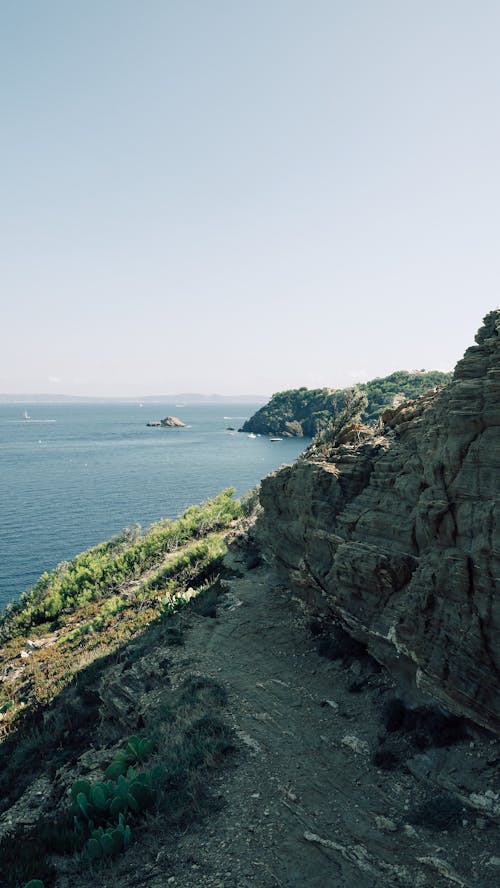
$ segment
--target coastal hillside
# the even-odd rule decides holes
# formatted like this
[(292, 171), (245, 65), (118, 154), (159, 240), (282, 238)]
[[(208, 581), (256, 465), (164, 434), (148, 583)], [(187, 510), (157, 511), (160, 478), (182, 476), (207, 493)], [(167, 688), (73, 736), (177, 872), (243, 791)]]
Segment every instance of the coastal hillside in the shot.
[(379, 888), (490, 888), (499, 873), (500, 779), (498, 621), (499, 538), (498, 533), (500, 315), (492, 311), (446, 387), (386, 411), (375, 429), (337, 415), (294, 464), (276, 471), (240, 503), (229, 490), (170, 521), (159, 521), (145, 532), (134, 530), (91, 549), (46, 575), (3, 616), (0, 627), (0, 867), (4, 888), (132, 888), (144, 884), (152, 888)]
[[(27, 876), (43, 880), (44, 888), (134, 888), (145, 884), (153, 888), (346, 888), (448, 888), (453, 883), (469, 888), (491, 888), (498, 868), (498, 745), (493, 736), (432, 706), (407, 707), (393, 678), (358, 644), (293, 600), (270, 565), (261, 562), (245, 528), (246, 519), (234, 533), (223, 576), (178, 612), (151, 624), (113, 652), (80, 672), (77, 680), (4, 741), (1, 758), (0, 860), (5, 888), (24, 888)], [(91, 843), (85, 813), (96, 820)]]
[[(297, 389), (287, 390), (274, 394), (269, 402), (244, 423), (240, 431), (258, 434), (284, 436), (312, 437), (321, 432), (344, 407), (346, 396), (352, 389), (310, 389), (304, 387)], [(412, 373), (405, 371), (397, 371), (388, 376), (374, 379), (354, 387), (364, 395), (361, 412), (361, 422), (373, 424), (386, 408), (396, 403), (415, 398), (431, 388), (445, 384), (451, 379), (451, 374), (438, 371), (423, 371)]]

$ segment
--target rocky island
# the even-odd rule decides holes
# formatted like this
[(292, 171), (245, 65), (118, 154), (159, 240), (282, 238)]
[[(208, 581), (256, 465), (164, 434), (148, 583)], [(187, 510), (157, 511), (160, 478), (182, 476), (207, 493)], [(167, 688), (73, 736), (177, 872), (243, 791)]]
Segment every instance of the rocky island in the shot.
[(181, 428), (185, 428), (188, 426), (178, 418), (173, 416), (168, 416), (160, 420), (154, 421), (149, 421), (146, 425), (149, 427), (154, 427)]

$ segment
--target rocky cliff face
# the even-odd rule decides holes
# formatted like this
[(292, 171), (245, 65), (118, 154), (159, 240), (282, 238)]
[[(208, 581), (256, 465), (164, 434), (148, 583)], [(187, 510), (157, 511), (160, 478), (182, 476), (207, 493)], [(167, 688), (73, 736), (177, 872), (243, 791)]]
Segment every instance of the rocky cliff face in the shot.
[(255, 530), (268, 556), (275, 560), (290, 587), (331, 614), (405, 683), (409, 694), (428, 694), (454, 712), (463, 714), (500, 733), (500, 508), (500, 310), (487, 315), (475, 343), (457, 365), (452, 382), (443, 389), (385, 413), (381, 432), (358, 431), (326, 455), (310, 455), (268, 477), (262, 482), (261, 499), (264, 510)]

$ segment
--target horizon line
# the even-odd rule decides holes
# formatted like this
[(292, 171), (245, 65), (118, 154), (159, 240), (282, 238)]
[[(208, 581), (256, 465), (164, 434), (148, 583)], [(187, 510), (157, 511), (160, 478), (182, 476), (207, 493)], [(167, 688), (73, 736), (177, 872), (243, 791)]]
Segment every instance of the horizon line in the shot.
[(139, 395), (116, 394), (112, 395), (35, 392), (0, 392), (0, 402), (4, 400), (12, 401), (25, 400), (31, 398), (52, 400), (85, 400), (122, 401), (140, 402), (144, 401), (159, 400), (197, 399), (202, 400), (219, 399), (239, 401), (258, 401), (271, 398), (271, 394), (231, 394), (191, 392), (185, 392), (165, 394)]

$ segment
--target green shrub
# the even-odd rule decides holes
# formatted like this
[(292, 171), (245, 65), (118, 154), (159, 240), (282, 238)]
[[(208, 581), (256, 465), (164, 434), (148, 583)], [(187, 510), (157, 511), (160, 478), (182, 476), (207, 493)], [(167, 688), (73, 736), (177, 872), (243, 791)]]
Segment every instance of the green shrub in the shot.
[[(142, 535), (137, 528), (132, 532), (125, 531), (122, 535), (83, 552), (70, 562), (63, 562), (50, 573), (44, 573), (31, 590), (23, 594), (19, 602), (8, 608), (0, 623), (0, 642), (20, 634), (97, 599), (108, 596), (108, 613), (119, 611), (125, 605), (113, 594), (122, 583), (131, 581), (145, 570), (155, 566), (180, 547), (227, 528), (233, 520), (241, 515), (241, 505), (234, 497), (234, 489), (230, 488), (208, 501), (189, 508), (175, 522), (169, 519), (156, 522)], [(200, 543), (181, 555), (149, 584), (148, 589), (162, 588), (173, 574), (189, 570), (199, 563), (208, 562), (215, 557), (216, 541)]]
[[(41, 876), (53, 885), (54, 871), (52, 855), (81, 854), (82, 864), (94, 864), (111, 859), (129, 847), (135, 825), (154, 805), (162, 809), (166, 822), (177, 825), (191, 822), (215, 804), (206, 791), (205, 772), (234, 747), (232, 732), (212, 710), (212, 706), (224, 704), (226, 697), (224, 689), (214, 680), (205, 676), (188, 676), (179, 690), (169, 691), (152, 717), (148, 730), (152, 736), (131, 735), (117, 753), (101, 781), (92, 783), (84, 779), (76, 780), (71, 788), (71, 805), (64, 818), (57, 821), (43, 819), (28, 829), (20, 828), (0, 842), (0, 871), (7, 873), (6, 888), (18, 888), (34, 875)], [(154, 753), (158, 763), (149, 768), (145, 764)], [(95, 667), (91, 671), (94, 679)]]
[(125, 774), (130, 766), (136, 763), (145, 761), (152, 753), (154, 744), (150, 738), (133, 735), (128, 740), (123, 750), (119, 751), (110, 765), (105, 771), (105, 775), (108, 779), (115, 780), (121, 775)]
[(84, 854), (89, 860), (94, 861), (115, 856), (130, 846), (131, 836), (131, 831), (130, 826), (126, 824), (123, 814), (120, 812), (117, 826), (111, 826), (104, 830), (102, 826), (96, 830), (92, 830), (91, 836), (87, 841), (84, 847)]

